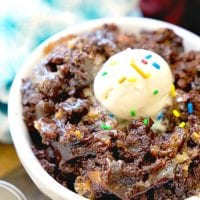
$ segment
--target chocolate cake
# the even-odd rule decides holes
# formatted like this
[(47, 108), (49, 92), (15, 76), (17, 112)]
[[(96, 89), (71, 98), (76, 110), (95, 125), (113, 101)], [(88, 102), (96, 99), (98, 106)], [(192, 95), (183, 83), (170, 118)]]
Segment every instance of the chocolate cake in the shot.
[[(75, 192), (90, 199), (100, 199), (109, 200), (113, 199), (134, 200), (183, 199), (200, 193), (200, 52), (193, 51), (185, 53), (181, 37), (169, 29), (160, 29), (153, 31), (142, 31), (139, 35), (129, 34), (122, 31), (114, 24), (106, 24), (94, 31), (72, 36), (50, 50), (46, 57), (34, 68), (33, 77), (23, 80), (22, 93), (23, 116), (32, 140), (33, 150), (44, 169), (56, 180), (61, 184)], [(154, 121), (150, 117), (145, 122), (143, 118), (137, 119), (133, 118), (129, 121), (121, 122), (98, 103), (93, 92), (93, 80), (103, 63), (111, 56), (127, 48), (140, 48), (153, 51), (162, 56), (170, 65), (174, 78), (174, 89), (172, 90), (173, 102), (172, 106), (166, 107), (158, 118), (165, 129), (156, 131), (152, 128)]]

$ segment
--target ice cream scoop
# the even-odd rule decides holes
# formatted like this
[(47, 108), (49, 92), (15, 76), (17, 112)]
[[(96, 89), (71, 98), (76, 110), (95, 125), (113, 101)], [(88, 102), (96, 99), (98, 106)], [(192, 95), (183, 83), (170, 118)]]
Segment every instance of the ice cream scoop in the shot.
[(173, 77), (169, 66), (167, 62), (159, 55), (151, 51), (142, 49), (127, 49), (116, 54), (111, 57), (105, 62), (100, 70), (97, 74), (94, 81), (94, 93), (97, 99), (106, 109), (117, 117), (123, 119), (129, 119), (133, 117), (137, 118), (142, 117), (154, 117), (167, 105), (171, 104), (171, 97), (170, 93), (173, 82)]

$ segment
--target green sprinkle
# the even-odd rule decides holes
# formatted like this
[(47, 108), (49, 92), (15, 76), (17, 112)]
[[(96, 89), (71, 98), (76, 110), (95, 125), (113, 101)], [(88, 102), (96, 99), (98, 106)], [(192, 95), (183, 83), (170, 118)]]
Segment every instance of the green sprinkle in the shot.
[(136, 116), (136, 114), (135, 110), (131, 110), (130, 113), (130, 114), (132, 117)]
[(100, 125), (101, 129), (106, 130), (111, 130), (112, 128), (110, 125), (102, 124)]
[(159, 93), (157, 89), (156, 88), (153, 92), (154, 95), (157, 95)]
[(145, 125), (148, 125), (149, 123), (149, 119), (147, 118), (146, 117), (143, 121), (144, 126)]
[(103, 72), (102, 75), (103, 76), (107, 75), (109, 73), (107, 72)]

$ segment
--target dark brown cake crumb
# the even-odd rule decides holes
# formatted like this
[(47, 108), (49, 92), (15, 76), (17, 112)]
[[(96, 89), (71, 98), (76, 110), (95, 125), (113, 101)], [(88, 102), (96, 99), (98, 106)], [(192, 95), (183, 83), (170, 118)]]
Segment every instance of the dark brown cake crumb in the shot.
[[(90, 199), (127, 200), (182, 200), (193, 195), (197, 195), (200, 191), (200, 52), (184, 52), (182, 39), (169, 29), (160, 29), (153, 31), (143, 31), (139, 36), (123, 33), (115, 24), (107, 24), (91, 32), (82, 34), (63, 41), (62, 45), (57, 46), (35, 67), (33, 78), (23, 80), (22, 91), (22, 100), (24, 120), (27, 126), (33, 141), (33, 151), (46, 171), (60, 183), (81, 195)], [(154, 51), (162, 56), (170, 64), (174, 78), (174, 82), (176, 89), (176, 94), (173, 98), (173, 105), (164, 109), (163, 125), (166, 127), (166, 131), (153, 131), (152, 126), (154, 122), (151, 118), (145, 126), (142, 119), (130, 120), (127, 125), (121, 126), (118, 121), (99, 104), (94, 97), (92, 89), (94, 77), (104, 62), (112, 55), (127, 48), (142, 48)], [(176, 108), (180, 113), (180, 117), (175, 117), (172, 112)], [(188, 112), (188, 102), (193, 106), (192, 112)]]

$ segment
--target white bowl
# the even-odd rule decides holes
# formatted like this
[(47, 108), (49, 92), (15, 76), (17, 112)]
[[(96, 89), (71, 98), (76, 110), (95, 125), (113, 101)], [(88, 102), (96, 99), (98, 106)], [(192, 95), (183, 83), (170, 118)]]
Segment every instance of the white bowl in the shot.
[(10, 129), (15, 147), (17, 151), (19, 157), (25, 169), (38, 188), (45, 194), (49, 197), (54, 200), (67, 200), (71, 199), (76, 200), (86, 200), (86, 198), (82, 197), (66, 188), (60, 184), (55, 180), (43, 169), (38, 160), (31, 149), (31, 141), (24, 122), (22, 114), (21, 91), (22, 79), (26, 78), (31, 76), (33, 67), (44, 57), (43, 49), (52, 42), (58, 41), (61, 38), (63, 38), (70, 34), (79, 34), (84, 32), (93, 30), (93, 29), (102, 25), (105, 23), (114, 23), (120, 27), (124, 31), (131, 33), (137, 33), (142, 30), (152, 30), (157, 29), (163, 27), (173, 29), (177, 34), (183, 38), (184, 47), (186, 51), (191, 50), (200, 50), (200, 38), (196, 35), (188, 31), (174, 25), (156, 20), (144, 18), (111, 18), (107, 19), (93, 20), (80, 25), (75, 26), (67, 29), (55, 35), (43, 43), (31, 54), (23, 65), (21, 69), (16, 76), (10, 92), (8, 113), (9, 117), (9, 121)]

